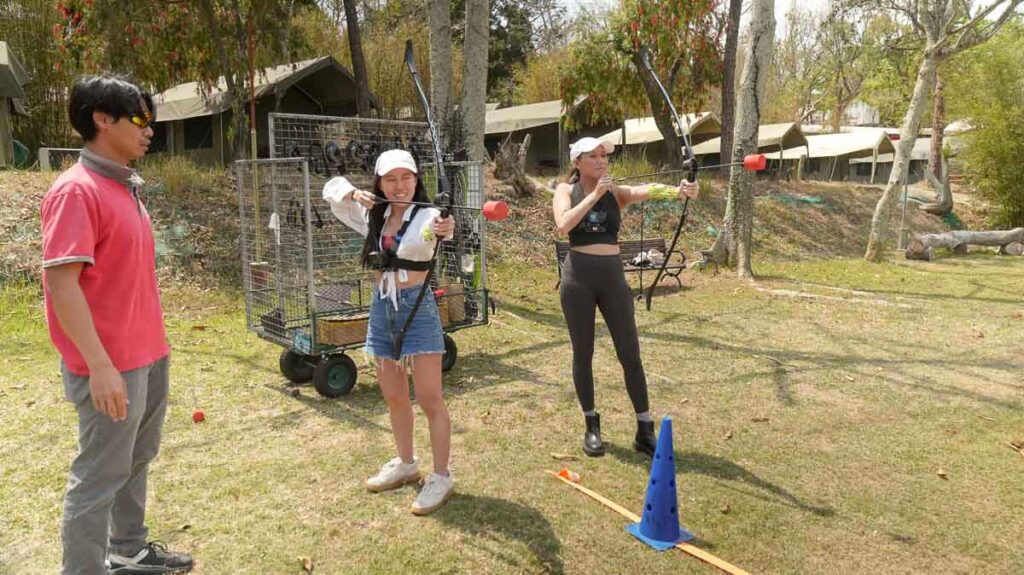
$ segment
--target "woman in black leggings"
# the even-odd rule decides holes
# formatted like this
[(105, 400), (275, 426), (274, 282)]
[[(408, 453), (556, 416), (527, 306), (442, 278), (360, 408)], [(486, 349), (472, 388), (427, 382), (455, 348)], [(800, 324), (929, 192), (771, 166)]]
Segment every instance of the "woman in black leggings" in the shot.
[[(571, 145), (570, 154), (574, 169), (567, 182), (558, 185), (554, 195), (553, 212), (558, 234), (568, 234), (571, 248), (563, 264), (560, 297), (573, 349), (573, 381), (585, 419), (584, 452), (590, 456), (604, 455), (604, 447), (601, 440), (599, 415), (595, 411), (592, 361), (594, 350), (595, 310), (599, 308), (611, 334), (618, 359), (623, 368), (626, 388), (636, 414), (638, 425), (633, 449), (652, 457), (656, 446), (653, 419), (649, 410), (647, 386), (639, 349), (632, 293), (625, 279), (618, 241), (622, 209), (629, 204), (649, 199), (653, 185), (625, 186), (615, 184), (608, 173), (608, 155), (614, 151), (614, 143), (587, 137)], [(679, 197), (696, 197), (698, 185), (684, 180), (679, 185)]]

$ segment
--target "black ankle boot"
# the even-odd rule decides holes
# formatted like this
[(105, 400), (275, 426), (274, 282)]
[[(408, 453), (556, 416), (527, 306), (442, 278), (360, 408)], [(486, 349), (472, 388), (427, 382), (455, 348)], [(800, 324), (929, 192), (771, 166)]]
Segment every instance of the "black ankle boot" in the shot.
[(593, 457), (599, 456), (603, 456), (605, 452), (600, 433), (600, 421), (598, 413), (593, 415), (585, 415), (586, 429), (583, 441), (583, 449), (586, 454)]
[(634, 448), (635, 450), (648, 456), (653, 458), (657, 444), (657, 440), (654, 431), (654, 421), (637, 421), (637, 432), (635, 437)]

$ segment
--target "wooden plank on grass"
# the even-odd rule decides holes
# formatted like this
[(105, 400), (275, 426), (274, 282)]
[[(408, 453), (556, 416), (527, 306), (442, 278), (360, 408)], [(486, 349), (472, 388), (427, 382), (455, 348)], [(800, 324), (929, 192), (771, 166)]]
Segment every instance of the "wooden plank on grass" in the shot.
[[(739, 567), (733, 565), (693, 545), (683, 542), (675, 545), (676, 548), (721, 570), (732, 575), (751, 575), (750, 573)], [(590, 497), (634, 523), (639, 522), (641, 518), (637, 515), (613, 501), (590, 489), (561, 477), (556, 473), (549, 471), (544, 471), (556, 479)]]

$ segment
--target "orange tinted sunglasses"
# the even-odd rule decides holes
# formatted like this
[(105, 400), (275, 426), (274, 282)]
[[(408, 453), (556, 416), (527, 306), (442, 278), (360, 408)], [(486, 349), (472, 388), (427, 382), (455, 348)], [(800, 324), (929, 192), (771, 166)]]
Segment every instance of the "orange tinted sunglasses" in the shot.
[(148, 112), (144, 112), (143, 115), (139, 115), (135, 114), (129, 116), (129, 120), (135, 125), (141, 129), (145, 129), (150, 126), (154, 119), (152, 114)]

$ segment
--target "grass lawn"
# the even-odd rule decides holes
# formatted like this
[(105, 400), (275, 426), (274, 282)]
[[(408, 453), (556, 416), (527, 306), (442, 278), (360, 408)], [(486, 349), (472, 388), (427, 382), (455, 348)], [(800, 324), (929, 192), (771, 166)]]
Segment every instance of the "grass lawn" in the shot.
[[(867, 264), (858, 260), (760, 264), (755, 285), (708, 274), (687, 277), (687, 289), (656, 295), (653, 312), (636, 312), (654, 413), (673, 416), (681, 519), (703, 548), (754, 573), (1024, 573), (1024, 459), (1007, 445), (1024, 439), (1024, 292), (1024, 260), (974, 254), (922, 263)], [(584, 459), (579, 446), (583, 423), (571, 384), (570, 349), (551, 270), (496, 265), (490, 275), (500, 307), (490, 326), (456, 333), (460, 358), (445, 384), (453, 421), (453, 465), (458, 493), (443, 510), (423, 519), (408, 513), (415, 489), (368, 495), (360, 482), (393, 454), (386, 411), (371, 370), (364, 367), (354, 392), (339, 400), (323, 400), (309, 387), (290, 388), (277, 370), (278, 349), (244, 332), (244, 309), (237, 293), (165, 287), (164, 298), (172, 349), (172, 394), (161, 455), (151, 468), (150, 535), (195, 554), (199, 574), (302, 573), (300, 557), (312, 558), (318, 573), (708, 573), (714, 570), (676, 550), (657, 554), (625, 533), (622, 518), (543, 474), (566, 464), (550, 457), (553, 452), (575, 453), (584, 484), (636, 512), (642, 507), (648, 463), (632, 451), (633, 417), (607, 332), (600, 328), (594, 370), (608, 456)], [(60, 509), (67, 470), (76, 448), (74, 410), (62, 399), (56, 357), (49, 344), (35, 287), (6, 287), (0, 294), (0, 573), (53, 573), (58, 570)], [(424, 417), (417, 418), (417, 452), (429, 463)], [(206, 411), (206, 423), (191, 423), (195, 405)]]

